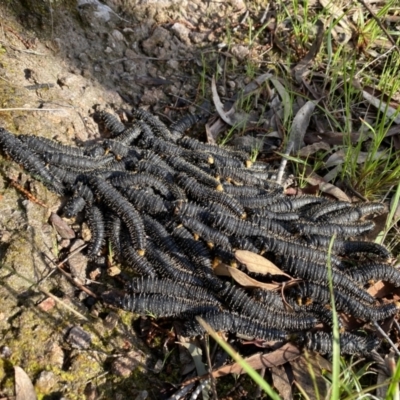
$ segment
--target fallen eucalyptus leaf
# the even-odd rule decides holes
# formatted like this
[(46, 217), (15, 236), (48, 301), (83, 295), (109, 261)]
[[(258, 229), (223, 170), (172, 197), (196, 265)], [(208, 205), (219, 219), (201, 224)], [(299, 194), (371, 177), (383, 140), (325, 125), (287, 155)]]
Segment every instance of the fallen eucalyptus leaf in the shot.
[(237, 269), (221, 263), (214, 269), (215, 274), (221, 276), (229, 276), (233, 278), (237, 283), (244, 287), (255, 287), (262, 288), (268, 290), (276, 290), (281, 286), (278, 284), (269, 284), (260, 282), (250, 277), (243, 272)]
[(341, 190), (337, 187), (327, 182), (321, 177), (312, 171), (310, 170), (311, 171), (307, 171), (309, 175), (305, 177), (305, 180), (312, 185), (319, 185), (319, 189), (323, 192), (333, 196), (342, 201), (346, 201), (349, 202), (351, 201), (349, 197)]
[(244, 264), (249, 272), (257, 273), (267, 275), (265, 274), (278, 275), (283, 275), (291, 278), (290, 275), (285, 273), (276, 266), (272, 262), (265, 258), (255, 253), (245, 250), (236, 250), (235, 253), (235, 257), (240, 263)]
[(310, 119), (314, 110), (316, 105), (316, 101), (307, 101), (299, 110), (293, 120), (289, 136), (288, 143), (293, 142), (293, 151), (298, 152), (304, 145), (304, 137), (307, 129), (309, 125)]
[(245, 125), (249, 117), (246, 113), (240, 113), (236, 111), (234, 105), (227, 111), (224, 110), (224, 106), (220, 99), (217, 91), (215, 78), (213, 75), (211, 86), (212, 92), (212, 96), (214, 104), (219, 116), (223, 119), (222, 120), (231, 126), (237, 126), (237, 127)]
[[(245, 359), (245, 360), (253, 369), (258, 370), (262, 368), (270, 368), (285, 364), (285, 363), (297, 359), (301, 354), (301, 350), (295, 345), (291, 343), (287, 343), (278, 349), (270, 353), (266, 354), (259, 353), (251, 356)], [(212, 376), (216, 378), (230, 374), (241, 374), (245, 373), (242, 367), (237, 363), (234, 364), (223, 366), (212, 372)]]

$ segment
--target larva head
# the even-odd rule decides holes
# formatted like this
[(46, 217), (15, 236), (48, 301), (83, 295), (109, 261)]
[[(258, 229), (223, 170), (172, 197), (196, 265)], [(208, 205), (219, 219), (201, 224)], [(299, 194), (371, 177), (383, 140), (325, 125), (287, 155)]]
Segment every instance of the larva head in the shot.
[(218, 186), (217, 184), (216, 190), (220, 192), (223, 192), (224, 190), (222, 185), (220, 183)]
[(245, 164), (246, 166), (246, 168), (251, 168), (253, 164), (254, 163), (250, 160), (246, 160)]

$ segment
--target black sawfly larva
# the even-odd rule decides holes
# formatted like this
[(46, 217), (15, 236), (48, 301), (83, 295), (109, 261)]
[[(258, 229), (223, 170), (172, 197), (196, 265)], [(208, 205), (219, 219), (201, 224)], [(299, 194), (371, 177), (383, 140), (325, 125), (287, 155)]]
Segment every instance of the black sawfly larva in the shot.
[(188, 194), (195, 199), (203, 203), (207, 204), (211, 202), (219, 203), (229, 209), (237, 215), (242, 218), (246, 215), (243, 207), (239, 204), (237, 200), (230, 196), (224, 193), (213, 190), (199, 183), (193, 178), (181, 172), (179, 173), (177, 178), (177, 182), (185, 191)]
[(170, 132), (177, 138), (179, 138), (183, 136), (184, 132), (192, 127), (198, 122), (201, 120), (201, 116), (196, 114), (188, 114), (183, 117), (177, 121), (171, 124), (169, 128)]
[(134, 250), (128, 237), (121, 232), (120, 235), (120, 242), (121, 254), (124, 259), (125, 263), (136, 272), (147, 277), (157, 277), (157, 272), (152, 263), (147, 260), (144, 256), (138, 254), (138, 252)]
[(91, 232), (91, 239), (87, 251), (87, 255), (90, 259), (96, 257), (103, 246), (105, 241), (105, 229), (104, 218), (102, 212), (98, 206), (92, 205), (88, 205), (85, 210), (85, 214), (89, 228)]
[(206, 225), (194, 218), (188, 217), (182, 217), (181, 220), (182, 224), (193, 233), (193, 234), (209, 243), (214, 245), (218, 245), (224, 248), (228, 249), (232, 248), (228, 237), (219, 231), (210, 227)]
[(173, 138), (171, 133), (165, 124), (157, 118), (148, 112), (142, 109), (132, 109), (132, 113), (135, 118), (143, 121), (150, 126), (157, 136), (161, 137), (166, 140), (172, 140)]
[[(222, 302), (228, 305), (230, 309), (246, 315), (251, 318), (255, 318), (271, 328), (281, 329), (295, 331), (312, 328), (316, 325), (316, 321), (315, 317), (308, 315), (300, 315), (282, 311), (281, 308), (276, 309), (274, 303), (272, 303), (268, 306), (253, 299), (243, 290), (233, 285), (227, 284), (225, 289), (219, 292), (218, 295)], [(278, 300), (278, 305), (280, 308), (280, 303)]]
[(88, 170), (92, 170), (97, 168), (102, 167), (110, 163), (113, 159), (113, 155), (98, 158), (94, 158), (85, 156), (79, 156), (69, 155), (62, 153), (52, 153), (46, 152), (42, 155), (45, 162), (53, 165), (64, 167), (71, 168), (82, 171)]
[(199, 168), (192, 164), (179, 157), (175, 156), (167, 156), (165, 160), (171, 166), (178, 171), (184, 172), (188, 175), (194, 178), (198, 181), (219, 191), (223, 191), (223, 188), (219, 181)]
[[(305, 260), (297, 257), (289, 256), (281, 256), (281, 269), (289, 274), (293, 277), (324, 285), (328, 285), (329, 275), (325, 264), (322, 264)], [(353, 296), (370, 304), (374, 303), (374, 298), (368, 293), (356, 285), (358, 284), (342, 272), (336, 269), (332, 268), (331, 275), (333, 285), (338, 288), (342, 288), (342, 290), (348, 293), (352, 293)]]
[(200, 276), (195, 274), (191, 271), (184, 268), (181, 265), (177, 260), (172, 258), (169, 254), (161, 250), (152, 240), (148, 240), (148, 243), (146, 256), (151, 263), (157, 267), (157, 271), (161, 277), (167, 277), (171, 279), (179, 281), (183, 283), (192, 284), (198, 286), (203, 286)]
[[(332, 249), (335, 253), (343, 255), (350, 255), (356, 253), (375, 254), (385, 259), (391, 258), (391, 252), (383, 246), (377, 243), (362, 241), (356, 241), (335, 239), (333, 243)], [(331, 237), (327, 236), (316, 235), (312, 235), (306, 238), (308, 243), (314, 246), (321, 248), (328, 249), (331, 241)]]
[[(340, 334), (339, 338), (340, 344), (340, 350), (341, 354), (346, 354), (351, 355), (353, 354), (366, 355), (379, 346), (380, 341), (374, 337), (368, 336), (365, 337), (344, 332)], [(320, 331), (316, 332), (308, 332), (299, 334), (297, 341), (309, 350), (314, 351), (323, 355), (327, 354), (331, 355), (333, 351), (333, 334), (325, 332)]]
[[(288, 334), (281, 330), (272, 328), (260, 321), (233, 312), (225, 311), (212, 311), (200, 314), (200, 317), (204, 320), (216, 331), (221, 331), (232, 332), (245, 337), (268, 341), (277, 340), (283, 341), (288, 339)], [(204, 329), (193, 319), (188, 321), (185, 327), (185, 336), (194, 336), (204, 334)]]
[(119, 215), (126, 225), (130, 234), (134, 247), (142, 254), (144, 253), (146, 246), (146, 238), (143, 223), (139, 213), (136, 210), (117, 190), (103, 179), (93, 175), (89, 180), (89, 185), (98, 197), (99, 196), (112, 211)]
[(215, 296), (211, 294), (209, 290), (202, 287), (187, 284), (183, 284), (178, 281), (174, 281), (170, 279), (162, 278), (164, 279), (143, 277), (141, 278), (136, 278), (129, 282), (129, 290), (134, 293), (163, 294), (169, 296), (174, 296), (184, 298), (188, 298), (199, 301), (204, 301), (213, 303), (217, 306), (221, 306), (220, 301)]
[[(338, 310), (341, 310), (348, 314), (365, 321), (381, 321), (396, 314), (399, 308), (397, 303), (392, 303), (380, 306), (368, 306), (356, 299), (355, 299), (349, 294), (344, 293), (337, 289), (334, 289), (334, 295), (335, 305)], [(321, 285), (310, 282), (301, 282), (289, 292), (301, 298), (307, 298), (322, 304), (330, 304), (331, 298), (329, 288), (325, 285)]]
[(181, 317), (203, 313), (211, 311), (218, 311), (218, 307), (211, 303), (185, 298), (180, 298), (173, 296), (167, 296), (163, 294), (135, 294), (131, 295), (126, 295), (123, 300), (122, 308), (126, 310), (144, 315), (151, 313), (150, 314), (157, 316), (169, 317), (173, 316), (177, 317)]
[(332, 223), (328, 223), (324, 224), (301, 221), (302, 222), (293, 222), (293, 228), (298, 232), (302, 234), (311, 235), (318, 235), (331, 236), (336, 235), (339, 237), (351, 237), (358, 236), (373, 229), (375, 225), (372, 221), (360, 222), (362, 223), (347, 225), (341, 225)]
[(6, 154), (8, 154), (13, 160), (15, 162), (22, 165), (27, 171), (35, 176), (39, 177), (43, 184), (51, 190), (62, 195), (65, 189), (61, 182), (56, 179), (49, 171), (41, 159), (32, 152), (26, 144), (22, 142), (14, 135), (3, 128), (0, 128), (0, 146)]
[(94, 114), (96, 120), (101, 123), (108, 132), (113, 136), (117, 136), (122, 133), (125, 129), (125, 125), (115, 116), (109, 113), (104, 111), (100, 111), (100, 112)]
[(65, 145), (59, 143), (53, 140), (42, 137), (39, 137), (31, 135), (19, 135), (18, 138), (24, 143), (33, 151), (42, 154), (45, 152), (60, 152), (71, 155), (82, 156), (84, 153), (84, 149), (77, 147)]
[(372, 280), (376, 281), (380, 281), (380, 280), (391, 283), (395, 285), (395, 287), (400, 287), (400, 271), (396, 268), (388, 264), (381, 263), (377, 262), (365, 262), (360, 265), (356, 267), (347, 269), (346, 272), (353, 280), (360, 283), (364, 285), (365, 284)]
[(67, 202), (63, 208), (63, 213), (65, 217), (70, 218), (74, 217), (85, 208), (86, 204), (86, 200), (81, 196), (77, 195), (79, 196), (72, 196)]

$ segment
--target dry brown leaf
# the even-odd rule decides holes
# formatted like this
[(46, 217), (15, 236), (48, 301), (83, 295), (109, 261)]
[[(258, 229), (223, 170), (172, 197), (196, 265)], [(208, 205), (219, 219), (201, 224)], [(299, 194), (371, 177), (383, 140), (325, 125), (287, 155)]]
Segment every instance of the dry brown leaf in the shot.
[(221, 276), (229, 276), (233, 278), (237, 283), (244, 287), (250, 287), (254, 288), (255, 287), (262, 288), (268, 290), (276, 290), (281, 286), (278, 284), (269, 284), (260, 282), (250, 277), (243, 272), (237, 269), (221, 263), (214, 269), (215, 274)]
[(50, 220), (50, 221), (60, 236), (65, 239), (71, 239), (75, 238), (75, 233), (71, 227), (67, 224), (65, 220), (64, 220), (59, 216), (55, 213), (51, 213)]
[(30, 379), (23, 369), (18, 366), (14, 366), (15, 380), (15, 390), (16, 400), (38, 400), (35, 392), (34, 387)]
[(328, 151), (330, 150), (330, 146), (327, 143), (320, 141), (304, 147), (298, 152), (298, 156), (303, 157), (307, 157), (321, 150)]
[[(322, 361), (322, 356), (316, 353), (309, 352), (307, 358), (304, 356), (298, 358), (290, 363), (291, 365), (295, 380), (297, 386), (301, 387), (311, 400), (314, 399), (326, 398), (328, 389), (326, 380), (322, 377), (322, 369), (326, 368), (322, 365), (327, 365), (327, 360)], [(315, 393), (315, 388), (314, 384), (316, 384), (319, 394)], [(310, 368), (313, 371), (314, 379), (310, 372)]]
[(291, 384), (289, 380), (288, 375), (285, 370), (284, 366), (272, 367), (271, 372), (273, 384), (279, 393), (281, 399), (286, 400), (293, 400), (292, 388)]
[[(270, 368), (282, 365), (297, 358), (301, 355), (301, 350), (295, 345), (291, 343), (287, 343), (280, 348), (270, 353), (266, 354), (259, 353), (251, 356), (245, 359), (245, 360), (253, 369), (258, 370), (264, 368)], [(236, 364), (223, 366), (212, 372), (212, 376), (216, 378), (230, 374), (241, 374), (246, 373), (238, 363), (234, 363)]]
[(316, 101), (307, 101), (298, 111), (295, 117), (294, 117), (289, 135), (289, 143), (293, 141), (293, 152), (297, 153), (304, 145), (304, 137), (307, 129), (309, 125), (310, 119), (317, 103)]
[(383, 298), (387, 296), (389, 294), (393, 292), (394, 287), (393, 285), (386, 282), (380, 281), (378, 281), (366, 290), (372, 296), (376, 298)]
[[(341, 27), (343, 29), (339, 29), (340, 27), (334, 23), (334, 27), (332, 30), (333, 37), (341, 38), (340, 43), (343, 45), (347, 43), (351, 39), (352, 35), (352, 30), (356, 31), (356, 29), (352, 23), (348, 19), (344, 10), (343, 5), (338, 2), (332, 2), (332, 0), (319, 0), (320, 3)], [(343, 39), (343, 34), (345, 34), (345, 39)], [(336, 35), (333, 34), (335, 32), (338, 34)]]
[(341, 190), (337, 187), (327, 182), (321, 177), (311, 170), (312, 169), (307, 168), (308, 177), (307, 175), (306, 178), (305, 178), (307, 182), (313, 185), (319, 185), (319, 187), (320, 191), (321, 191), (337, 198), (338, 200), (350, 202), (351, 201), (349, 197)]
[(393, 106), (388, 104), (381, 99), (377, 98), (364, 90), (362, 91), (363, 97), (363, 98), (386, 115), (387, 117), (392, 118), (394, 123), (396, 124), (400, 124), (400, 112), (399, 114), (400, 105), (398, 104), (394, 105), (392, 101)]
[(205, 126), (207, 141), (207, 143), (215, 145), (218, 144), (216, 140), (221, 132), (225, 129), (226, 125), (219, 117), (216, 117), (211, 120), (207, 122)]
[(291, 276), (285, 273), (276, 266), (272, 262), (265, 258), (255, 253), (245, 250), (236, 250), (235, 253), (235, 258), (242, 264), (244, 264), (249, 272), (257, 273), (267, 275), (265, 274), (278, 275), (283, 275), (291, 278)]
[(223, 119), (222, 120), (231, 126), (241, 126), (245, 125), (249, 117), (246, 113), (240, 113), (236, 111), (234, 105), (227, 111), (224, 110), (224, 106), (219, 97), (216, 86), (215, 77), (213, 75), (211, 86), (212, 92), (212, 96), (214, 104), (219, 116)]

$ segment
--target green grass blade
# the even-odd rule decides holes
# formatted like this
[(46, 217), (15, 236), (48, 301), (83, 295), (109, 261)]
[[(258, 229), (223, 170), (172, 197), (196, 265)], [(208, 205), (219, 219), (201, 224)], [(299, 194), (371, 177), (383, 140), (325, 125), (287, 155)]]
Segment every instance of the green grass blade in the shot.
[(227, 343), (223, 339), (219, 337), (217, 333), (212, 329), (210, 325), (205, 322), (202, 318), (196, 316), (196, 319), (199, 323), (207, 332), (223, 349), (227, 353), (234, 359), (253, 380), (256, 384), (260, 386), (271, 399), (276, 400), (280, 400), (280, 397), (273, 389), (246, 361)]

